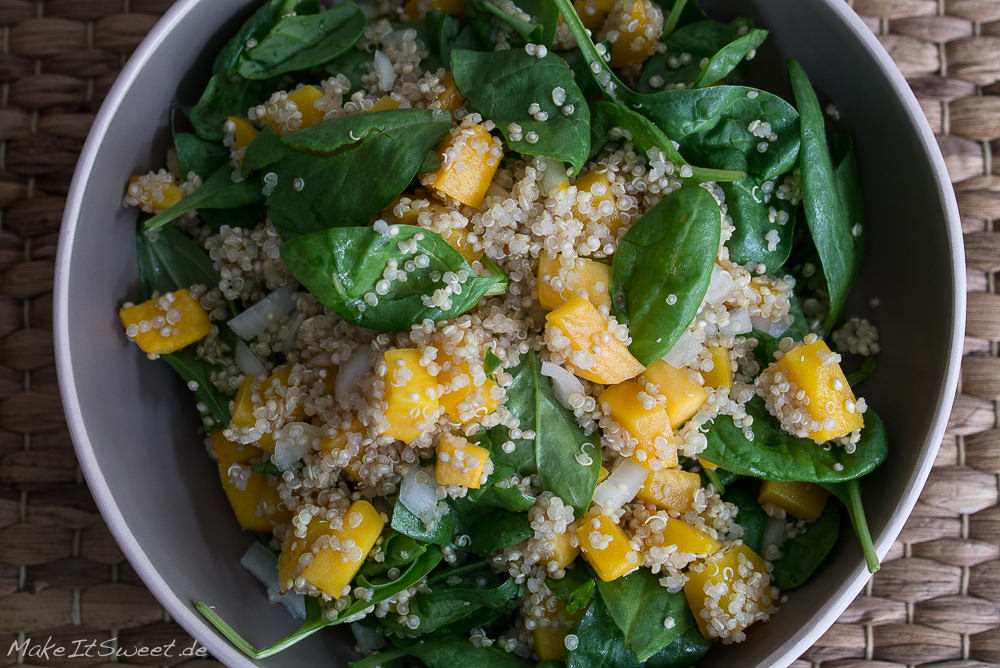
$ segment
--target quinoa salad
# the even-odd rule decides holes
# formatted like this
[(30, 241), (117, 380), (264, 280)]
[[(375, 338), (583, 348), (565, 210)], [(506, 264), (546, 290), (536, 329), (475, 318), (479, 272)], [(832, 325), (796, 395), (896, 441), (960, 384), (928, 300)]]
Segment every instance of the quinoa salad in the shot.
[(380, 665), (477, 666), (685, 666), (700, 660), (714, 644), (742, 643), (816, 572), (839, 539), (859, 541), (871, 572), (879, 567), (861, 504), (860, 480), (886, 458), (886, 429), (856, 389), (874, 371), (879, 347), (876, 327), (843, 311), (864, 255), (864, 210), (851, 137), (838, 129), (836, 107), (820, 102), (801, 66), (788, 61), (789, 99), (750, 85), (753, 58), (769, 34), (749, 17), (713, 21), (691, 0), (422, 0), (323, 6), (316, 0), (271, 0), (259, 5), (215, 58), (204, 92), (192, 107), (181, 104), (164, 168), (131, 178), (123, 202), (137, 209), (138, 299), (120, 305), (123, 331), (149, 358), (168, 362), (193, 392), (209, 457), (239, 525), (256, 536), (241, 562), (301, 626), (263, 648), (246, 640), (203, 600), (195, 606), (227, 639), (253, 659), (270, 656), (328, 626), (347, 624), (355, 636), (356, 668)]

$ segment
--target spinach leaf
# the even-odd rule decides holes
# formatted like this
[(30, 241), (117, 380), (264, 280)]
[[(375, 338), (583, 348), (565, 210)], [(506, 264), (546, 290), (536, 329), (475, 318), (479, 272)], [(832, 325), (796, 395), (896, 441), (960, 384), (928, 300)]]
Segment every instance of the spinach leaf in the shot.
[(753, 417), (753, 441), (747, 440), (741, 428), (735, 426), (730, 416), (717, 417), (706, 433), (708, 447), (702, 452), (703, 457), (734, 473), (770, 480), (827, 483), (847, 481), (869, 473), (883, 461), (887, 453), (887, 442), (885, 428), (873, 410), (869, 409), (865, 414), (865, 425), (854, 453), (847, 453), (843, 447), (833, 446), (827, 449), (811, 440), (794, 437), (782, 431), (777, 421), (768, 412), (761, 397), (755, 397), (746, 404), (748, 414)]
[[(754, 330), (746, 335), (759, 341), (754, 351), (755, 358), (763, 370), (774, 361), (774, 354), (779, 348), (780, 339), (765, 333)], [(781, 334), (781, 338), (788, 337), (800, 342), (810, 331), (799, 300), (795, 294), (789, 294), (790, 312), (794, 319), (793, 323)]]
[[(788, 201), (764, 193), (761, 180), (754, 177), (749, 177), (743, 181), (721, 184), (727, 207), (735, 229), (731, 237), (726, 243), (732, 261), (742, 265), (753, 264), (764, 265), (766, 273), (773, 273), (783, 266), (790, 255), (797, 208)], [(773, 230), (777, 235), (773, 244), (767, 237)], [(779, 224), (779, 216), (787, 222)]]
[(870, 534), (861, 497), (860, 481), (856, 478), (841, 483), (822, 485), (838, 497), (845, 505), (855, 533), (863, 552), (869, 572), (874, 573), (880, 568), (880, 564), (875, 547)]
[[(683, 629), (676, 623), (688, 610), (688, 604), (684, 593), (670, 593), (659, 584), (658, 576), (645, 569), (640, 569), (628, 575), (608, 582), (600, 580), (596, 582), (598, 593), (610, 616), (622, 634), (624, 643), (635, 655), (640, 662), (645, 661), (663, 649), (680, 636)], [(669, 629), (664, 627), (664, 620), (668, 616), (676, 621)]]
[(629, 349), (642, 364), (648, 365), (661, 358), (669, 351), (694, 318), (706, 293), (720, 243), (721, 223), (719, 206), (711, 194), (700, 186), (687, 184), (666, 197), (641, 217), (623, 236), (613, 259), (610, 278), (610, 290), (614, 312), (619, 321), (628, 325), (633, 341)]
[(466, 0), (465, 4), (470, 23), (476, 31), (480, 41), (489, 44), (495, 43), (493, 25), (505, 24), (511, 27), (520, 39), (509, 40), (512, 45), (517, 46), (529, 43), (551, 46), (555, 35), (559, 13), (551, 0), (519, 0), (516, 4), (520, 10), (529, 15), (529, 19), (513, 15), (501, 8), (492, 0)]
[(271, 460), (251, 465), (251, 471), (255, 473), (262, 473), (268, 475), (280, 477), (283, 473)]
[(390, 569), (404, 567), (423, 555), (431, 547), (407, 535), (394, 531), (390, 531), (383, 537), (382, 550), (384, 557), (383, 561), (377, 562), (370, 558), (365, 561), (359, 573), (370, 580), (376, 577), (385, 575)]
[(217, 428), (228, 424), (230, 419), (229, 408), (229, 398), (217, 389), (211, 380), (212, 365), (197, 357), (194, 347), (190, 346), (172, 353), (159, 356), (177, 372), (189, 387), (196, 386), (193, 392), (196, 400), (206, 406), (207, 412), (202, 418), (207, 428)]
[(145, 221), (145, 229), (152, 232), (190, 211), (201, 209), (233, 209), (263, 202), (260, 185), (255, 181), (232, 182), (232, 169), (227, 164), (220, 167), (209, 177), (205, 180), (199, 188), (162, 213), (157, 214)]
[(257, 135), (245, 151), (241, 167), (243, 176), (247, 176), (255, 172), (262, 171), (287, 156), (290, 151), (289, 147), (285, 144), (272, 127), (266, 125)]
[(261, 204), (255, 205), (248, 205), (230, 209), (200, 209), (197, 214), (203, 221), (215, 230), (220, 230), (224, 224), (230, 227), (253, 228), (267, 217), (266, 208)]
[[(590, 113), (586, 101), (566, 63), (557, 55), (550, 53), (541, 58), (530, 55), (521, 49), (486, 53), (455, 49), (451, 55), (451, 66), (456, 85), (471, 107), (496, 124), (510, 147), (523, 154), (540, 156), (571, 163), (573, 173), (578, 172), (587, 161), (590, 150)], [(521, 127), (520, 139), (512, 139), (509, 127), (513, 122)], [(547, 114), (547, 120), (538, 120), (539, 115), (529, 113), (528, 109), (533, 103), (538, 105), (540, 114)], [(553, 90), (563, 88), (565, 98), (557, 105), (553, 98)], [(531, 142), (528, 138), (537, 135), (537, 141)], [(572, 113), (563, 113), (572, 105)]]
[(247, 79), (256, 80), (268, 79), (284, 73), (305, 70), (332, 60), (352, 47), (360, 37), (367, 22), (361, 10), (353, 3), (348, 0), (331, 9), (317, 14), (289, 14), (282, 16), (266, 35), (260, 38), (252, 48), (245, 46), (237, 61), (236, 69), (239, 74)]
[(393, 109), (352, 115), (326, 120), (288, 135), (281, 140), (287, 145), (315, 152), (333, 152), (339, 149), (362, 141), (371, 135), (379, 133), (388, 133), (400, 138), (408, 135), (412, 132), (425, 132), (436, 133), (432, 142), (436, 142), (448, 131), (452, 122), (450, 113), (446, 111), (415, 108)]
[(782, 557), (773, 562), (773, 584), (783, 591), (797, 588), (806, 582), (823, 562), (835, 543), (839, 535), (841, 515), (838, 505), (832, 502), (828, 502), (822, 514), (806, 528), (805, 532), (789, 539), (782, 548)]
[[(340, 227), (321, 231), (286, 242), (281, 248), (281, 256), (292, 273), (319, 301), (346, 320), (360, 326), (379, 330), (402, 331), (425, 319), (440, 320), (454, 317), (474, 307), (484, 295), (501, 293), (506, 287), (506, 276), (478, 276), (463, 257), (437, 234), (417, 226), (398, 225), (392, 227), (396, 234), (382, 233), (371, 227)], [(385, 281), (383, 274), (389, 262), (398, 262), (399, 269), (407, 272), (406, 280)], [(449, 285), (451, 293), (447, 303), (440, 307), (431, 302), (431, 295)]]
[(596, 595), (583, 617), (572, 632), (580, 641), (575, 649), (566, 651), (566, 668), (638, 668), (641, 664), (634, 654), (625, 644), (622, 633), (609, 614), (600, 596)]
[(207, 140), (221, 143), (224, 137), (224, 124), (229, 116), (245, 117), (250, 107), (265, 102), (274, 91), (281, 89), (291, 81), (288, 77), (259, 81), (248, 80), (236, 75), (222, 75), (216, 74), (211, 77), (203, 94), (190, 112), (190, 119), (197, 135)]
[(229, 151), (223, 146), (215, 142), (208, 141), (190, 133), (175, 133), (174, 142), (180, 172), (185, 175), (192, 171), (205, 179), (221, 167), (229, 163)]
[(768, 35), (768, 30), (754, 29), (723, 46), (719, 51), (712, 55), (694, 83), (695, 88), (702, 88), (713, 84), (721, 80), (732, 72), (743, 60), (760, 46)]
[(201, 284), (211, 288), (218, 285), (220, 278), (204, 249), (186, 234), (174, 226), (168, 226), (152, 232), (145, 232), (141, 223), (137, 226), (136, 239), (140, 293), (142, 300), (150, 299), (154, 292), (165, 293)]
[(483, 490), (476, 501), (483, 505), (519, 512), (527, 512), (534, 504), (536, 499), (518, 486), (502, 487), (495, 484), (491, 484)]
[(226, 76), (235, 72), (238, 62), (246, 47), (248, 41), (258, 42), (265, 37), (281, 17), (291, 13), (304, 14), (319, 12), (319, 3), (315, 0), (268, 0), (243, 24), (238, 32), (220, 51), (213, 64), (213, 74)]
[(848, 383), (852, 388), (864, 381), (874, 372), (877, 366), (878, 356), (867, 356), (864, 360), (859, 368), (855, 371), (847, 376)]
[[(551, 492), (573, 507), (578, 517), (587, 511), (596, 486), (601, 464), (600, 447), (595, 435), (586, 436), (580, 428), (573, 414), (562, 406), (555, 397), (549, 379), (541, 375), (539, 359), (534, 351), (530, 351), (522, 357), (518, 366), (511, 370), (512, 382), (507, 387), (507, 409), (518, 419), (521, 431), (534, 431), (534, 440), (523, 439), (513, 440), (516, 449), (511, 453), (505, 453), (499, 447), (498, 460), (523, 473), (538, 473), (542, 488)], [(497, 427), (491, 435), (495, 443), (502, 443), (510, 439), (506, 428)], [(590, 462), (582, 465), (577, 457)]]
[(321, 66), (320, 70), (331, 76), (342, 74), (350, 80), (352, 92), (364, 88), (362, 77), (373, 69), (373, 54), (355, 48), (344, 53), (333, 60)]
[(564, 601), (566, 612), (571, 615), (586, 608), (592, 599), (595, 586), (595, 580), (589, 570), (578, 565), (577, 567), (566, 571), (565, 576), (561, 579), (557, 580), (550, 578), (546, 578), (546, 584), (555, 595)]
[(685, 630), (680, 636), (660, 652), (649, 659), (646, 663), (647, 668), (679, 668), (693, 665), (708, 652), (712, 645), (712, 641), (703, 637), (698, 628), (692, 614), (689, 610), (685, 616), (684, 626)]
[(729, 486), (722, 499), (737, 506), (738, 510), (736, 521), (743, 529), (743, 542), (756, 553), (760, 554), (763, 548), (763, 538), (767, 517), (763, 509), (758, 502), (760, 486), (760, 481), (750, 478), (744, 478)]
[(391, 528), (408, 537), (424, 542), (443, 546), (450, 545), (457, 528), (457, 516), (454, 511), (450, 511), (441, 517), (435, 526), (434, 530), (428, 530), (423, 522), (397, 500), (392, 513)]
[(482, 506), (464, 499), (455, 499), (452, 503), (458, 518), (458, 534), (468, 538), (456, 538), (456, 542), (461, 540), (460, 548), (473, 554), (484, 555), (496, 550), (515, 545), (531, 537), (534, 533), (526, 512), (515, 512), (498, 508)]
[(449, 64), (451, 52), (462, 29), (462, 23), (459, 18), (446, 13), (439, 9), (432, 9), (426, 13), (425, 21), (428, 37), (427, 47), (433, 55), (437, 56), (439, 63), (445, 65)]
[(501, 360), (494, 354), (492, 350), (488, 350), (484, 360), (484, 372), (491, 377), (498, 369), (502, 368), (503, 364)]
[(508, 653), (495, 646), (481, 647), (471, 644), (467, 637), (452, 637), (426, 641), (400, 648), (381, 652), (350, 664), (350, 668), (372, 668), (383, 665), (388, 665), (396, 659), (408, 656), (416, 657), (432, 668), (453, 668), (458, 665), (467, 668), (531, 668), (534, 664), (513, 654)]
[[(795, 60), (789, 60), (788, 69), (792, 90), (801, 115), (801, 154), (799, 160), (803, 209), (826, 279), (830, 301), (830, 311), (824, 323), (824, 329), (828, 332), (837, 320), (845, 304), (850, 290), (859, 271), (864, 250), (864, 239), (851, 233), (855, 224), (850, 214), (861, 215), (856, 211), (849, 211), (843, 200), (827, 142), (822, 109), (805, 72)], [(852, 196), (852, 210), (860, 204)]]

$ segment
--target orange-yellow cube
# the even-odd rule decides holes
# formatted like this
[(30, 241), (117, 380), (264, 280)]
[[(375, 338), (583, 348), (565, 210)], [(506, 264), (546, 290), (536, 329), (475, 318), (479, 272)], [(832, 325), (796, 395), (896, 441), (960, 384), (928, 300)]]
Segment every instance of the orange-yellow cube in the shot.
[(725, 347), (718, 346), (709, 348), (714, 366), (711, 371), (702, 371), (702, 376), (705, 382), (705, 386), (716, 388), (731, 388), (733, 380), (733, 372), (731, 359), (728, 351)]
[(413, 23), (423, 20), (431, 9), (438, 9), (448, 14), (459, 17), (464, 18), (465, 14), (464, 3), (460, 0), (409, 0), (404, 6), (402, 10), (402, 17), (404, 22)]
[(190, 296), (188, 289), (180, 289), (123, 309), (118, 313), (127, 337), (138, 345), (144, 351), (151, 354), (168, 354), (174, 352), (203, 338), (210, 332), (212, 326), (208, 314), (198, 301)]
[[(627, 347), (611, 332), (607, 318), (589, 301), (579, 296), (572, 296), (563, 305), (547, 314), (546, 341), (561, 349), (559, 336), (568, 339), (570, 349), (565, 351), (571, 358), (567, 363), (577, 376), (602, 384), (615, 384), (634, 377), (643, 371), (644, 367), (629, 351)], [(570, 355), (574, 351), (583, 352), (582, 356)], [(579, 357), (580, 365), (573, 361), (573, 357)]]
[(612, 47), (610, 65), (614, 68), (627, 67), (643, 63), (653, 54), (664, 25), (664, 16), (659, 6), (649, 0), (618, 0), (604, 26), (602, 33), (607, 34), (614, 31), (618, 33)]
[(682, 514), (692, 510), (694, 501), (694, 492), (701, 487), (700, 477), (696, 474), (678, 469), (662, 469), (657, 471), (652, 471), (637, 495), (638, 500), (655, 505), (660, 508), (675, 511)]
[(546, 612), (544, 620), (539, 620), (535, 628), (531, 631), (534, 645), (534, 649), (540, 660), (562, 661), (566, 659), (565, 639), (571, 629), (577, 625), (584, 614), (584, 610), (579, 610), (572, 615), (566, 613), (564, 604), (561, 599), (554, 597), (556, 610), (548, 611), (548, 601), (544, 605)]
[(473, 208), (480, 208), (502, 157), (502, 144), (498, 138), (494, 137), (482, 125), (453, 128), (451, 136), (445, 139), (438, 151), (442, 158), (442, 167), (427, 177), (425, 183), (438, 193), (456, 200)]
[(822, 425), (822, 429), (810, 433), (809, 438), (819, 442), (838, 438), (864, 427), (863, 415), (856, 409), (856, 398), (839, 364), (828, 359), (833, 354), (821, 338), (812, 343), (801, 345), (789, 351), (775, 364), (798, 389), (804, 391), (809, 400), (808, 409), (811, 416)]
[(290, 528), (284, 538), (278, 559), (278, 576), (280, 593), (284, 593), (294, 588), (294, 581), (301, 574), (304, 567), (300, 562), (300, 557), (311, 549), (317, 539), (321, 536), (332, 534), (329, 525), (329, 521), (322, 517), (314, 516), (306, 526), (306, 535), (302, 537), (295, 536), (294, 528)]
[(677, 368), (659, 359), (642, 372), (647, 380), (657, 386), (659, 394), (665, 396), (667, 403), (667, 410), (670, 416), (671, 427), (675, 429), (681, 426), (698, 411), (708, 398), (708, 392), (697, 381), (694, 374), (685, 368)]
[(334, 540), (329, 547), (322, 548), (315, 553), (312, 560), (302, 572), (302, 578), (335, 599), (345, 595), (349, 584), (356, 574), (384, 528), (385, 522), (381, 515), (368, 501), (358, 500), (351, 504), (343, 519), (343, 527), (330, 533)]
[(264, 454), (261, 448), (251, 444), (242, 444), (231, 441), (224, 436), (222, 428), (211, 433), (209, 439), (217, 460), (221, 462), (244, 464), (262, 459)]
[(439, 409), (439, 401), (437, 393), (437, 380), (419, 363), (421, 355), (419, 349), (393, 349), (385, 352), (386, 373), (384, 377), (387, 406), (386, 415), (388, 426), (383, 433), (410, 444), (431, 427), (431, 422)]
[(440, 485), (459, 485), (478, 490), (483, 481), (483, 474), (486, 464), (490, 459), (490, 454), (487, 449), (469, 442), (463, 437), (445, 434), (439, 439), (435, 472), (436, 482)]
[(303, 85), (288, 95), (289, 99), (295, 103), (299, 111), (302, 115), (302, 129), (307, 128), (318, 123), (324, 119), (325, 112), (316, 107), (315, 103), (323, 97), (323, 92), (315, 86), (309, 85)]
[[(703, 636), (707, 638), (730, 638), (758, 620), (764, 619), (775, 602), (771, 595), (770, 578), (763, 560), (747, 546), (739, 545), (709, 558), (703, 565), (692, 566), (687, 572), (688, 580), (684, 587), (685, 595)], [(740, 583), (738, 598), (732, 594), (737, 591), (736, 583)]]
[(830, 493), (824, 488), (818, 485), (806, 482), (791, 482), (765, 481), (761, 486), (758, 501), (761, 505), (768, 503), (783, 509), (792, 517), (802, 520), (813, 520), (819, 517), (822, 513)]
[(217, 464), (220, 479), (227, 498), (241, 527), (249, 531), (260, 533), (271, 531), (273, 527), (267, 516), (258, 512), (258, 506), (266, 486), (275, 484), (274, 476), (251, 472), (248, 464), (226, 463), (220, 460)]
[(614, 6), (616, 0), (575, 0), (573, 5), (583, 24), (590, 30), (597, 30), (602, 25)]
[[(168, 182), (160, 182), (146, 193), (149, 199), (143, 201), (140, 206), (145, 213), (160, 213), (169, 209), (181, 201), (184, 196), (183, 191), (172, 180)], [(140, 189), (147, 187), (149, 183), (144, 184), (145, 176), (135, 175), (129, 179), (130, 193), (135, 185), (139, 184)]]
[[(364, 432), (364, 428), (356, 418), (352, 418), (350, 424), (345, 428), (337, 428), (332, 436), (323, 440), (319, 446), (324, 450), (332, 454), (347, 448), (351, 440), (362, 440)], [(362, 462), (362, 453), (358, 452), (347, 460), (347, 464), (343, 468), (355, 482), (360, 482), (360, 469)]]
[(645, 395), (647, 404), (653, 401), (645, 393), (642, 385), (632, 379), (606, 387), (599, 396), (598, 403), (603, 412), (628, 431), (630, 435), (638, 441), (633, 459), (650, 468), (654, 460), (659, 462), (659, 468), (677, 465), (676, 447), (668, 440), (671, 435), (670, 420), (665, 406), (661, 403), (654, 403), (647, 409), (639, 395)]
[[(573, 181), (573, 185), (577, 187), (578, 201), (573, 207), (573, 212), (576, 219), (583, 221), (593, 221), (607, 226), (612, 237), (616, 238), (620, 229), (624, 222), (618, 206), (618, 201), (611, 189), (611, 183), (604, 171), (593, 170)], [(590, 194), (589, 200), (585, 197), (579, 197), (586, 192)]]
[[(231, 423), (237, 427), (250, 428), (256, 425), (256, 410), (267, 405), (269, 401), (280, 401), (287, 408), (286, 417), (289, 421), (302, 420), (306, 414), (303, 402), (297, 402), (289, 409), (288, 404), (284, 404), (286, 392), (290, 386), (290, 377), (292, 368), (289, 364), (274, 369), (273, 373), (264, 380), (247, 374), (242, 381), (233, 402)], [(272, 455), (275, 447), (274, 436), (270, 431), (262, 434), (257, 444)]]
[(670, 518), (667, 522), (665, 528), (662, 533), (664, 546), (671, 545), (677, 545), (678, 551), (704, 555), (711, 555), (722, 549), (722, 544), (707, 534), (693, 526), (677, 518)]
[(572, 295), (581, 295), (597, 307), (611, 305), (609, 289), (610, 277), (610, 265), (585, 258), (566, 259), (563, 255), (550, 256), (547, 252), (540, 255), (537, 275), (539, 304), (544, 308), (549, 310), (559, 307)]
[(396, 109), (400, 107), (400, 102), (389, 95), (385, 95), (374, 102), (369, 112), (377, 112), (379, 111)]
[(634, 571), (639, 567), (641, 560), (638, 553), (632, 546), (630, 540), (615, 522), (603, 514), (587, 514), (576, 530), (576, 533), (583, 557), (593, 568), (599, 577), (606, 582), (616, 579)]
[(444, 91), (439, 94), (436, 99), (439, 104), (441, 109), (449, 111), (453, 113), (462, 106), (464, 100), (455, 83), (452, 73), (449, 71), (440, 79), (440, 83), (444, 86)]
[(442, 368), (437, 377), (439, 386), (440, 397), (439, 401), (448, 416), (452, 419), (463, 424), (485, 417), (496, 410), (500, 402), (493, 394), (497, 384), (488, 376), (484, 375), (478, 379), (483, 381), (478, 385), (466, 362), (456, 362), (446, 356), (442, 363)]
[(471, 264), (476, 261), (481, 261), (484, 251), (475, 249), (473, 245), (468, 240), (468, 230), (464, 228), (450, 228), (447, 232), (441, 235), (444, 240), (462, 255), (465, 260)]
[(575, 547), (571, 544), (571, 538), (570, 533), (556, 534), (554, 538), (543, 542), (543, 546), (547, 551), (548, 557), (543, 557), (542, 562), (546, 564), (555, 564), (555, 568), (559, 569), (563, 569), (573, 562), (580, 552), (579, 546)]
[(226, 120), (232, 124), (232, 128), (233, 138), (237, 147), (245, 150), (253, 141), (259, 133), (258, 129), (255, 127), (246, 119), (239, 117), (230, 116)]

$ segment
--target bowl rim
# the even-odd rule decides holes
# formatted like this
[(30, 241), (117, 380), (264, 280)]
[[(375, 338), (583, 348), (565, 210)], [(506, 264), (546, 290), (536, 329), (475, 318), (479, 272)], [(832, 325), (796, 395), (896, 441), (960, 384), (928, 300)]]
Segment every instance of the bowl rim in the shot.
[[(247, 666), (260, 665), (236, 649), (193, 609), (190, 601), (180, 599), (153, 566), (144, 549), (139, 545), (112, 497), (111, 490), (99, 466), (89, 437), (76, 389), (69, 344), (70, 334), (68, 291), (73, 246), (89, 174), (117, 112), (118, 107), (160, 45), (202, 0), (179, 0), (172, 5), (141, 42), (116, 79), (101, 106), (82, 149), (67, 197), (59, 235), (53, 286), (53, 325), (56, 369), (62, 403), (69, 432), (87, 485), (103, 518), (127, 558), (150, 591), (181, 627), (226, 665)], [(951, 320), (951, 340), (944, 380), (937, 395), (935, 415), (921, 448), (923, 458), (908, 480), (908, 493), (894, 511), (884, 530), (875, 539), (877, 553), (883, 559), (902, 529), (934, 464), (934, 456), (944, 435), (958, 385), (963, 348), (966, 305), (965, 253), (957, 202), (941, 150), (911, 88), (880, 41), (851, 8), (840, 0), (822, 0), (841, 20), (876, 63), (918, 134), (920, 147), (933, 168), (938, 195), (944, 209), (953, 285)], [(769, 655), (773, 665), (788, 665), (810, 647), (835, 622), (863, 588), (870, 575), (861, 562), (836, 591), (832, 601), (808, 628), (802, 627)]]

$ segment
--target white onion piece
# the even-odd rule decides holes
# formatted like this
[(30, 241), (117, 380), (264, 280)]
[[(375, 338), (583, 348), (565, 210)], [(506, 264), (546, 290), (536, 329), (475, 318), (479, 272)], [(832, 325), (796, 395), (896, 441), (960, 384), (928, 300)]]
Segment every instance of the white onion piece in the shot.
[(752, 316), (751, 321), (753, 329), (776, 338), (781, 338), (784, 333), (788, 328), (788, 325), (784, 324), (781, 320), (777, 321), (768, 320), (759, 316)]
[(746, 307), (742, 307), (729, 312), (729, 322), (719, 328), (720, 332), (726, 336), (735, 336), (747, 333), (753, 328), (752, 320)]
[(358, 650), (364, 655), (369, 655), (385, 647), (386, 643), (385, 637), (373, 629), (369, 628), (358, 623), (351, 623), (350, 628), (357, 643)]
[(569, 183), (566, 171), (566, 167), (564, 163), (550, 158), (545, 159), (546, 168), (542, 173), (542, 178), (539, 184), (539, 188), (542, 195), (546, 197), (559, 189), (561, 184), (566, 186)]
[(287, 424), (274, 434), (275, 448), (273, 459), (274, 464), (281, 470), (287, 470), (313, 450), (318, 449), (323, 437), (323, 432), (319, 427), (303, 422), (292, 422)]
[(650, 471), (645, 467), (629, 460), (623, 459), (605, 480), (596, 487), (593, 497), (593, 502), (599, 506), (603, 512), (608, 513), (616, 510), (634, 499), (643, 486)]
[(235, 364), (242, 373), (249, 376), (259, 377), (267, 375), (267, 370), (263, 364), (250, 350), (243, 340), (237, 338), (235, 349)]
[(378, 80), (380, 88), (383, 92), (388, 92), (392, 90), (396, 76), (392, 62), (386, 54), (379, 50), (374, 51), (374, 67)]
[(269, 601), (281, 603), (289, 612), (293, 618), (301, 620), (305, 619), (305, 607), (304, 596), (295, 592), (279, 593), (277, 558), (272, 551), (259, 542), (254, 541), (240, 559), (240, 564), (253, 575), (265, 586)]
[(705, 331), (700, 329), (694, 330), (686, 330), (677, 341), (671, 349), (662, 359), (669, 364), (676, 367), (697, 366), (699, 355), (703, 347), (703, 343), (705, 339)]
[(575, 393), (585, 395), (585, 389), (581, 381), (572, 373), (563, 367), (559, 365), (546, 361), (541, 363), (541, 374), (552, 379), (553, 390), (558, 401), (566, 408), (572, 410), (569, 401), (569, 396)]
[(400, 488), (399, 501), (404, 506), (414, 515), (419, 518), (427, 516), (435, 507), (438, 501), (436, 491), (436, 485), (433, 475), (420, 468), (414, 468), (403, 478)]
[(289, 284), (272, 292), (256, 303), (238, 315), (228, 321), (229, 328), (243, 340), (250, 341), (266, 330), (272, 323), (288, 315), (294, 307), (293, 297), (295, 293), (295, 288)]
[(722, 304), (738, 287), (737, 283), (727, 271), (717, 264), (713, 265), (712, 275), (703, 302), (714, 305)]
[(346, 406), (348, 395), (351, 390), (358, 385), (361, 378), (370, 370), (374, 356), (372, 349), (367, 345), (359, 345), (350, 358), (339, 367), (335, 384), (334, 394), (336, 399), (342, 406)]
[(762, 555), (767, 553), (769, 546), (774, 546), (779, 549), (783, 546), (787, 538), (785, 530), (785, 520), (768, 517), (765, 524), (762, 539)]
[(287, 334), (282, 343), (282, 349), (287, 353), (292, 350), (297, 336), (298, 330), (305, 319), (305, 314), (299, 313), (289, 319), (287, 326)]

